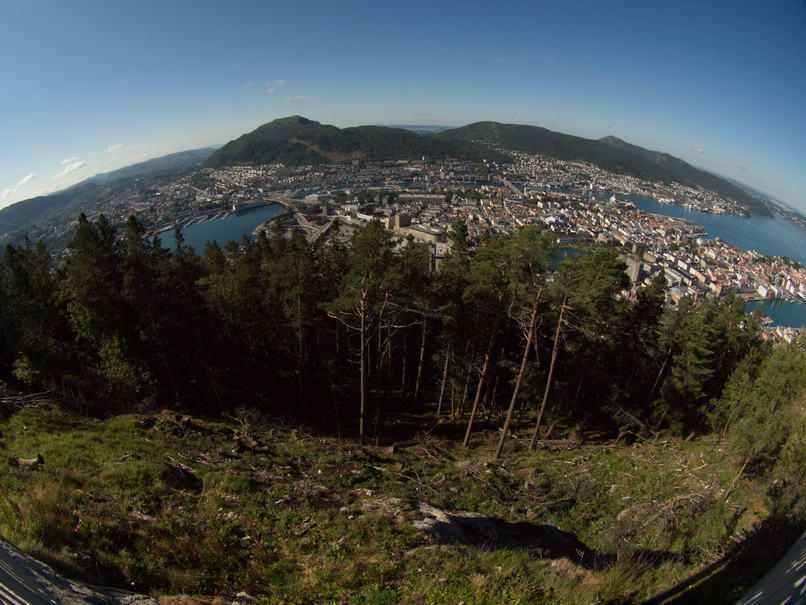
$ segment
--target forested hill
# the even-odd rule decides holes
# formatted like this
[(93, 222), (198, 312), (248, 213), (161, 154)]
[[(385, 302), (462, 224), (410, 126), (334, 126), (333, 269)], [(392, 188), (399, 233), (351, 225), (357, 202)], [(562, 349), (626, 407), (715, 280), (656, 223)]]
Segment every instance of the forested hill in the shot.
[(189, 173), (205, 160), (212, 151), (211, 147), (180, 152), (153, 159), (106, 173), (98, 174), (67, 189), (51, 194), (32, 198), (18, 202), (0, 210), (0, 233), (10, 233), (8, 241), (15, 242), (14, 231), (22, 230), (54, 212), (66, 212), (72, 220), (83, 208), (83, 205), (96, 200), (111, 199), (118, 195), (122, 189), (131, 186), (131, 179), (147, 176), (159, 179), (173, 179)]
[(700, 186), (732, 199), (754, 213), (772, 217), (773, 214), (767, 204), (762, 200), (754, 196), (732, 183), (705, 171), (696, 168), (684, 161), (665, 152), (653, 151), (628, 143), (616, 137), (609, 136), (598, 140), (601, 142), (642, 157), (656, 164), (673, 173), (682, 179)]
[(209, 158), (204, 166), (215, 168), (233, 165), (254, 165), (276, 163), (295, 166), (354, 160), (401, 160), (416, 159), (423, 156), (464, 158), (477, 161), (486, 159), (504, 163), (509, 156), (492, 148), (540, 154), (563, 160), (593, 163), (608, 172), (627, 175), (650, 181), (673, 182), (700, 186), (732, 199), (755, 213), (772, 215), (766, 204), (728, 181), (698, 169), (665, 153), (652, 152), (611, 137), (595, 140), (569, 135), (530, 125), (480, 122), (434, 134), (420, 134), (401, 128), (378, 126), (363, 126), (341, 129), (296, 115), (270, 122), (228, 143)]
[(286, 165), (312, 165), (329, 162), (340, 162), (358, 159), (367, 160), (403, 160), (419, 158), (423, 156), (458, 157), (479, 161), (485, 158), (506, 162), (505, 155), (468, 141), (453, 141), (420, 135), (404, 129), (378, 126), (364, 126), (340, 129), (331, 125), (327, 125), (299, 116), (292, 116), (267, 123), (227, 144), (211, 156), (204, 165), (208, 167), (219, 167), (240, 164), (259, 164), (282, 163)]
[(648, 180), (668, 182), (679, 181), (680, 177), (665, 168), (632, 153), (615, 148), (602, 142), (552, 131), (541, 127), (519, 124), (505, 124), (487, 121), (472, 124), (440, 133), (436, 137), (454, 141), (474, 141), (501, 148), (528, 153), (542, 154), (562, 160), (589, 162), (609, 172), (629, 175)]
[[(8, 398), (10, 389), (43, 393), (73, 413), (31, 408), (3, 423), (0, 531), (57, 553), (88, 552), (100, 563), (85, 566), (122, 585), (178, 594), (263, 590), (296, 602), (320, 602), (350, 586), (394, 587), (382, 600), (362, 591), (355, 602), (447, 602), (432, 589), (456, 584), (449, 601), (542, 600), (651, 602), (669, 602), (670, 585), (704, 585), (703, 568), (722, 578), (739, 554), (786, 537), (765, 527), (802, 532), (804, 515), (806, 352), (798, 342), (773, 349), (761, 339), (760, 312), (747, 317), (741, 298), (683, 299), (676, 308), (667, 307), (663, 273), (627, 297), (630, 282), (619, 249), (579, 242), (580, 254), (564, 257), (552, 234), (529, 225), (512, 235), (488, 234), (474, 247), (461, 220), (449, 231), (453, 251), (432, 273), (428, 244), (403, 243), (378, 220), (353, 227), (350, 241), (309, 242), (298, 228), (286, 238), (280, 229), (226, 248), (208, 244), (202, 256), (181, 243), (166, 249), (133, 215), (121, 230), (101, 215), (94, 222), (81, 215), (63, 258), (52, 257), (42, 243), (9, 248), (0, 263), (0, 385), (5, 393), (1, 417), (36, 397)], [(402, 523), (418, 510), (453, 530), (453, 543), (435, 549)], [(295, 429), (280, 437), (281, 418), (313, 425), (314, 439)], [(319, 435), (355, 438), (359, 444), (337, 449)], [(231, 418), (237, 429), (189, 416)], [(457, 533), (464, 510), (478, 523)], [(584, 586), (587, 592), (568, 595), (553, 586)], [(495, 569), (496, 583), (473, 571)], [(77, 412), (101, 415), (103, 421), (76, 417)], [(742, 592), (709, 602), (735, 602)], [(428, 592), (411, 589), (420, 577)], [(479, 593), (460, 592), (472, 583)], [(754, 528), (759, 541), (744, 538)], [(376, 507), (387, 500), (389, 515)]]

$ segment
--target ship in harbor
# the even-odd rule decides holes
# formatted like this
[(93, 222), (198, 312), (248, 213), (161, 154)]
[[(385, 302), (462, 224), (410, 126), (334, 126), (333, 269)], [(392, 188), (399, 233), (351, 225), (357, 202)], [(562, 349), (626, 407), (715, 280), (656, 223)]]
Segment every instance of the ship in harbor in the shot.
[(232, 205), (232, 211), (237, 214), (248, 210), (264, 206), (267, 204), (261, 199), (255, 199), (250, 201), (238, 203)]

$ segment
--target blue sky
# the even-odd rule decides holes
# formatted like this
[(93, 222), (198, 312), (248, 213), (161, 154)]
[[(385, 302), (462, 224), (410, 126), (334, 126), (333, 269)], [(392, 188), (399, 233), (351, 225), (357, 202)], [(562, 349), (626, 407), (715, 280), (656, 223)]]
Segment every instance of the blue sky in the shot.
[(271, 120), (296, 114), (341, 127), (369, 124), (431, 124), (458, 126), (482, 120), (529, 123), (591, 139), (611, 135), (650, 149), (666, 151), (693, 164), (748, 183), (806, 212), (806, 8), (805, 0), (680, 0), (520, 2), (350, 0), (313, 2), (177, 0), (125, 2), (113, 0), (0, 0), (0, 206), (66, 187), (95, 174), (171, 152), (227, 142)]

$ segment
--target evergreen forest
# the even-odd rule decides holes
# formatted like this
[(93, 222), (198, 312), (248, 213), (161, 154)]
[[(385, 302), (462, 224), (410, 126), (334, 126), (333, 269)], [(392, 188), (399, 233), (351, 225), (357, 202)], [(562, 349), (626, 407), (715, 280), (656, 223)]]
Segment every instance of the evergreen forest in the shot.
[(309, 243), (298, 230), (287, 237), (279, 226), (258, 237), (198, 251), (186, 246), (178, 228), (171, 243), (149, 234), (134, 216), (122, 227), (81, 215), (65, 254), (59, 261), (40, 242), (8, 247), (0, 265), (1, 368), (7, 393), (20, 388), (46, 392), (63, 407), (85, 416), (102, 418), (167, 409), (209, 419), (243, 417), (243, 410), (312, 427), (312, 431), (361, 446), (391, 445), (446, 428), (439, 436), (457, 448), (475, 448), (489, 460), (528, 454), (557, 440), (628, 445), (710, 438), (708, 449), (726, 448), (741, 462), (730, 492), (742, 476), (756, 476), (773, 487), (779, 514), (802, 519), (801, 487), (806, 481), (803, 440), (806, 433), (806, 353), (799, 343), (773, 347), (762, 338), (760, 316), (745, 314), (743, 300), (729, 296), (666, 306), (663, 275), (633, 292), (618, 251), (589, 244), (572, 250), (559, 247), (552, 234), (528, 227), (511, 236), (488, 235), (471, 247), (464, 224), (457, 221), (449, 235), (453, 250), (434, 270), (427, 246), (400, 237), (375, 220), (355, 229), (350, 240), (336, 236)]
[[(469, 246), (466, 227), (459, 221), (451, 231), (452, 251), (435, 272), (429, 266), (428, 246), (400, 238), (376, 220), (358, 228), (346, 244), (337, 237), (309, 244), (297, 230), (285, 238), (281, 229), (220, 248), (214, 241), (200, 254), (185, 245), (178, 229), (169, 248), (132, 216), (121, 230), (101, 216), (93, 222), (81, 215), (63, 260), (57, 264), (42, 243), (7, 248), (1, 267), (4, 377), (59, 394), (86, 412), (126, 412), (145, 405), (174, 407), (191, 413), (224, 414), (239, 406), (253, 407), (267, 414), (312, 422), (341, 436), (376, 442), (385, 441), (385, 426), (400, 412), (421, 412), (465, 422), (464, 446), (478, 423), (496, 427), (533, 419), (532, 448), (541, 437), (576, 431), (612, 438), (654, 437), (665, 430), (679, 437), (729, 430), (752, 423), (754, 415), (784, 413), (766, 401), (748, 407), (740, 390), (761, 377), (777, 356), (761, 337), (760, 315), (745, 315), (743, 300), (730, 296), (698, 303), (685, 299), (674, 309), (665, 305), (663, 274), (631, 296), (625, 266), (614, 249), (593, 245), (571, 250), (558, 247), (552, 235), (527, 227), (513, 236), (487, 235), (478, 247)], [(778, 446), (757, 434), (758, 443), (746, 445), (749, 457), (774, 456), (788, 437), (782, 432)], [(800, 360), (800, 347), (793, 345), (791, 355)]]

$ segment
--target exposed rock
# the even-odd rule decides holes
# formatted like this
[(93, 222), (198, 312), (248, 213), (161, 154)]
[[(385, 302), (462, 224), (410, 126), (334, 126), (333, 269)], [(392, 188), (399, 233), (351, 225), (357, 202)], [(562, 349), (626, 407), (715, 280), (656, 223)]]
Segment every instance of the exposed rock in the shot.
[(437, 539), (436, 541), (461, 543), (466, 544), (468, 540), (458, 523), (444, 511), (422, 502), (418, 502), (413, 505), (415, 511), (422, 513), (418, 517), (411, 520), (411, 524), (417, 529), (424, 532)]
[(550, 558), (567, 557), (574, 561), (581, 561), (590, 550), (575, 537), (550, 523), (511, 522), (486, 516), (480, 513), (464, 511), (447, 512), (428, 503), (405, 499), (395, 496), (375, 497), (370, 493), (357, 503), (358, 510), (366, 514), (375, 514), (399, 524), (409, 524), (426, 535), (433, 545), (447, 545), (490, 546), (527, 549), (538, 556)]
[(197, 493), (201, 491), (203, 485), (202, 481), (189, 470), (176, 465), (162, 463), (162, 477), (167, 485), (177, 490), (185, 490)]
[(157, 420), (154, 416), (150, 417), (145, 417), (135, 420), (134, 424), (136, 428), (144, 430), (148, 430), (153, 428), (156, 424)]

